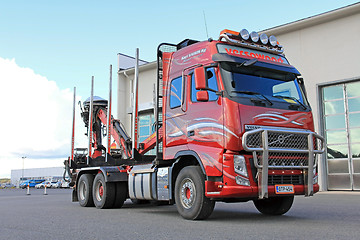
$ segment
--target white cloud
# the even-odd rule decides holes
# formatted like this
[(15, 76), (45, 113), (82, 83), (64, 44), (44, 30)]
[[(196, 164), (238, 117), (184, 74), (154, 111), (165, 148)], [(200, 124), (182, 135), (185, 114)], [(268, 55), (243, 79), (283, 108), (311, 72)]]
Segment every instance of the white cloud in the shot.
[[(21, 156), (27, 156), (25, 168), (49, 166), (61, 166), (61, 159), (66, 159), (70, 151), (70, 144), (72, 120), (72, 103), (73, 95), (72, 90), (68, 89), (63, 90), (59, 89), (55, 82), (35, 73), (31, 69), (18, 66), (14, 60), (0, 58), (0, 81), (1, 85), (0, 92), (1, 111), (0, 124), (0, 177), (10, 175), (10, 169), (22, 169), (22, 163)], [(78, 119), (76, 125), (83, 125)], [(48, 165), (43, 163), (48, 161)]]

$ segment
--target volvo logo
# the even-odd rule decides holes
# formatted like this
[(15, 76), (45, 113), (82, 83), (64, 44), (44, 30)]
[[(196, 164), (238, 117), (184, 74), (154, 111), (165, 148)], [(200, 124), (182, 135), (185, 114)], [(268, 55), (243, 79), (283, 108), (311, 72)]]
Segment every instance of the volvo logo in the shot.
[(293, 134), (285, 135), (287, 136), (280, 134), (275, 141), (271, 142), (269, 142), (269, 145), (276, 144), (276, 143), (280, 144), (284, 144), (285, 140), (290, 137), (294, 135)]
[(285, 140), (286, 139), (284, 135), (279, 135), (277, 141), (278, 142), (281, 144), (283, 144)]

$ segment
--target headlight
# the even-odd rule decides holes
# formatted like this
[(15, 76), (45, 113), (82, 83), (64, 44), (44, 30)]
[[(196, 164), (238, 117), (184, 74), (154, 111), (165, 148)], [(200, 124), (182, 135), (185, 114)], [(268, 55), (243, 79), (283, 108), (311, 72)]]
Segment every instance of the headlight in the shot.
[(264, 33), (263, 32), (260, 36), (260, 40), (262, 44), (266, 45), (269, 41), (269, 40), (268, 36)]
[(313, 180), (313, 184), (317, 184), (318, 182), (318, 176), (316, 176), (318, 175), (314, 176)]
[(254, 31), (250, 33), (250, 37), (251, 39), (254, 43), (258, 42), (259, 38), (259, 34), (256, 32)]
[(271, 35), (269, 38), (270, 45), (274, 47), (278, 46), (277, 45), (277, 40), (275, 36)]
[(235, 172), (243, 176), (248, 177), (248, 174), (246, 166), (246, 162), (244, 157), (239, 155), (234, 155), (234, 168)]
[(316, 168), (314, 168), (313, 173), (313, 184), (317, 184), (318, 182), (318, 175), (316, 171)]
[(250, 181), (247, 179), (240, 176), (236, 176), (235, 179), (237, 184), (239, 185), (250, 186)]
[(244, 41), (245, 39), (245, 41), (249, 39), (250, 36), (248, 31), (246, 29), (242, 29), (239, 34)]

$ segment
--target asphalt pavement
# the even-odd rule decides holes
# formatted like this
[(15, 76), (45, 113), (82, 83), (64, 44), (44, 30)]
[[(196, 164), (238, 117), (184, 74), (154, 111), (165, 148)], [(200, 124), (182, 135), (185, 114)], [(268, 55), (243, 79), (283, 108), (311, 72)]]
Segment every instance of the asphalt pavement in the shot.
[(292, 209), (283, 216), (264, 216), (255, 209), (252, 202), (242, 203), (217, 203), (213, 213), (206, 221), (191, 221), (182, 219), (177, 212), (175, 205), (157, 206), (153, 204), (137, 205), (128, 200), (121, 209), (107, 209), (83, 208), (77, 203), (71, 203), (71, 189), (47, 189), (47, 195), (43, 195), (44, 189), (30, 189), (30, 195), (26, 195), (26, 189), (0, 189), (0, 239), (10, 240), (15, 239), (110, 239), (313, 239), (360, 239), (360, 192), (321, 192), (310, 198), (300, 196), (296, 197)]

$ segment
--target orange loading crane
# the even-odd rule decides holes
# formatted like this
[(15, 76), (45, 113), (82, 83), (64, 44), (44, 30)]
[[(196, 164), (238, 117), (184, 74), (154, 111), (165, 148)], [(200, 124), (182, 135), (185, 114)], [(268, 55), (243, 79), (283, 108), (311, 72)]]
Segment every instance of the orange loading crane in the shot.
[[(112, 66), (110, 66), (109, 97), (109, 101), (97, 96), (93, 96), (94, 80), (92, 76), (91, 85), (91, 96), (83, 102), (83, 105), (79, 102), (82, 120), (83, 120), (87, 129), (87, 135), (89, 139), (88, 148), (75, 148), (75, 116), (76, 88), (74, 88), (73, 105), (73, 117), (71, 147), (71, 154), (68, 161), (65, 161), (66, 169), (72, 169), (72, 173), (69, 174), (73, 180), (71, 185), (75, 185), (76, 180), (79, 169), (89, 167), (97, 167), (102, 166), (101, 170), (105, 172), (110, 172), (114, 171), (119, 172), (129, 168), (128, 164), (141, 164), (153, 162), (154, 157), (148, 157), (144, 154), (153, 149), (157, 144), (162, 142), (162, 130), (160, 125), (158, 132), (158, 139), (155, 132), (144, 141), (138, 144), (137, 140), (132, 140), (119, 120), (115, 119), (111, 114), (112, 102), (111, 104), (112, 94)], [(137, 137), (137, 100), (136, 100), (134, 109), (133, 128), (133, 134)], [(112, 138), (120, 148), (111, 147), (111, 138)], [(103, 147), (103, 136), (107, 137), (106, 141), (107, 145)], [(137, 86), (134, 86), (134, 92), (137, 93)], [(139, 148), (132, 148), (137, 145)], [(76, 200), (75, 194), (73, 194), (74, 199)], [(124, 169), (119, 167), (124, 165)], [(138, 60), (136, 68), (138, 68)], [(106, 117), (111, 115), (111, 118)]]
[[(97, 164), (102, 161), (106, 165), (112, 166), (116, 160), (122, 159), (123, 160), (129, 160), (133, 158), (133, 155), (137, 155), (137, 160), (142, 155), (154, 148), (156, 144), (156, 134), (154, 133), (141, 143), (139, 145), (139, 149), (132, 149), (132, 141), (119, 120), (115, 119), (111, 115), (110, 124), (107, 117), (108, 111), (108, 101), (99, 97), (95, 96), (91, 104), (91, 98), (89, 98), (84, 102), (82, 110), (81, 115), (86, 127), (88, 128), (88, 134), (91, 142), (88, 149), (88, 157), (86, 162), (76, 161), (76, 150), (72, 144), (71, 157), (72, 162), (78, 162), (78, 165), (84, 164), (83, 166), (92, 165), (92, 161), (99, 158)], [(107, 147), (102, 146), (102, 136), (104, 131), (107, 131), (106, 136), (112, 137), (116, 143), (117, 146), (120, 146), (120, 149), (112, 149), (108, 141)], [(161, 143), (162, 135), (161, 130), (159, 140)], [(90, 110), (92, 107), (94, 114), (91, 114)], [(73, 133), (72, 139), (74, 139), (75, 130)], [(107, 158), (104, 162), (104, 157)], [(77, 168), (81, 166), (76, 166)]]

